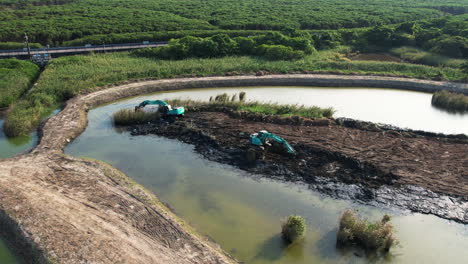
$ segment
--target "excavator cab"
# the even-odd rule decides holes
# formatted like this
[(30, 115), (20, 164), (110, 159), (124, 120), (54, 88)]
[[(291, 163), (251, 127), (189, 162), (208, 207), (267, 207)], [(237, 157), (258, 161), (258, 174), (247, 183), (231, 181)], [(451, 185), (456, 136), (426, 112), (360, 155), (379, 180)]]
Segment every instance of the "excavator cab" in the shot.
[(258, 132), (250, 135), (250, 142), (252, 145), (261, 146), (267, 147), (278, 151), (273, 151), (276, 152), (285, 153), (290, 154), (295, 156), (296, 152), (292, 146), (285, 140), (279, 136), (269, 132), (265, 130), (262, 130)]
[(151, 109), (147, 110), (150, 111), (159, 112), (163, 114), (163, 116), (183, 116), (185, 112), (185, 108), (184, 107), (180, 107), (172, 108), (167, 102), (160, 100), (145, 100), (135, 107), (135, 111), (145, 111), (145, 110), (147, 106), (155, 106)]

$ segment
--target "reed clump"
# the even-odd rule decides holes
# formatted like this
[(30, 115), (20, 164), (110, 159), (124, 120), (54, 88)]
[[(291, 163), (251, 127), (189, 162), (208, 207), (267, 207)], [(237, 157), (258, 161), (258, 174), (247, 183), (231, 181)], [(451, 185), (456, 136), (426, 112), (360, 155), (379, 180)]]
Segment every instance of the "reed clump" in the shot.
[(300, 216), (296, 215), (290, 215), (287, 219), (287, 220), (282, 223), (282, 235), (283, 239), (287, 241), (289, 243), (293, 243), (300, 240), (301, 239), (305, 236), (306, 228), (306, 223), (304, 218)]
[(145, 124), (153, 122), (159, 121), (161, 117), (159, 112), (151, 112), (135, 111), (132, 109), (123, 109), (118, 111), (113, 114), (113, 121), (115, 125), (120, 126), (132, 125), (141, 124)]
[(309, 118), (331, 118), (336, 111), (332, 108), (322, 108), (315, 106), (293, 105), (273, 103), (267, 103), (255, 101), (246, 101), (246, 92), (241, 92), (238, 97), (235, 95), (231, 96), (226, 93), (215, 95), (217, 96), (211, 96), (208, 102), (189, 100), (183, 100), (179, 99), (167, 100), (168, 103), (172, 105), (179, 105), (188, 108), (202, 108), (208, 110), (217, 110), (225, 108), (228, 108), (235, 111), (243, 111), (268, 115), (291, 116), (299, 116)]
[(381, 220), (373, 223), (369, 222), (365, 219), (360, 219), (352, 210), (347, 210), (341, 216), (339, 224), (339, 230), (337, 236), (337, 245), (347, 245), (351, 244), (359, 246), (369, 252), (377, 252), (379, 251), (388, 252), (392, 246), (396, 244), (393, 227), (390, 223), (391, 217), (385, 214)]
[(435, 106), (444, 109), (451, 111), (458, 112), (468, 112), (468, 96), (464, 95), (465, 94), (454, 93), (446, 91), (440, 91), (433, 94), (431, 103)]

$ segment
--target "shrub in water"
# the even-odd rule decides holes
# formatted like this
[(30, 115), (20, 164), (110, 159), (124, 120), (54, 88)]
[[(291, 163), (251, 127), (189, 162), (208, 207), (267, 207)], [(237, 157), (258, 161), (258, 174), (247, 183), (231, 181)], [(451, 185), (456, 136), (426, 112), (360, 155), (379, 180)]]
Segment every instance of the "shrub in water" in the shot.
[(303, 217), (295, 215), (290, 215), (287, 219), (282, 225), (282, 235), (284, 239), (290, 243), (292, 243), (304, 237), (306, 229), (306, 225), (305, 220)]
[(395, 243), (393, 227), (390, 223), (391, 219), (389, 215), (384, 215), (382, 219), (374, 223), (370, 223), (364, 219), (360, 219), (352, 210), (346, 210), (340, 218), (339, 229), (337, 236), (337, 244), (342, 245), (355, 244), (369, 251), (377, 251), (381, 250), (387, 252)]

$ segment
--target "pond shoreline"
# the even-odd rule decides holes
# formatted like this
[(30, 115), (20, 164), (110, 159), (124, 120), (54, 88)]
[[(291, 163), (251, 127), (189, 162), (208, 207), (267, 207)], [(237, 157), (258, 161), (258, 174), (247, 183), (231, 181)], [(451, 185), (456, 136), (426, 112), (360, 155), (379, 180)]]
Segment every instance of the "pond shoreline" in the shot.
[[(166, 263), (190, 263), (194, 261), (201, 261), (205, 263), (229, 263), (234, 262), (214, 245), (202, 238), (191, 234), (190, 229), (164, 207), (150, 202), (157, 199), (140, 187), (136, 188), (123, 174), (98, 162), (75, 158), (63, 154), (64, 147), (83, 132), (87, 125), (87, 111), (93, 107), (127, 97), (159, 91), (211, 87), (257, 86), (272, 85), (302, 86), (369, 87), (404, 89), (427, 92), (446, 90), (468, 93), (468, 85), (457, 83), (426, 81), (413, 79), (366, 76), (312, 75), (272, 75), (268, 76), (248, 76), (191, 78), (150, 81), (126, 84), (75, 97), (67, 102), (66, 106), (60, 113), (46, 121), (40, 128), (40, 144), (29, 153), (0, 161), (0, 178), (3, 203), (1, 209), (15, 223), (21, 228), (22, 232), (16, 235), (27, 239), (29, 243), (40, 250), (43, 259), (51, 259), (58, 263), (74, 261), (96, 261), (104, 263), (112, 263), (116, 261)], [(167, 241), (168, 237), (157, 236), (154, 230), (165, 230), (168, 228), (176, 232), (175, 238), (180, 238), (190, 244), (189, 249), (183, 247), (178, 243)], [(152, 229), (139, 229), (138, 225), (127, 222), (139, 223), (141, 216), (132, 208), (146, 208), (145, 216), (151, 222), (160, 224), (150, 225)], [(110, 226), (118, 226), (134, 238), (130, 240)], [(125, 201), (126, 210), (120, 210), (117, 201)], [(103, 193), (102, 199), (94, 200), (96, 193)], [(94, 246), (99, 246), (101, 251), (90, 250)], [(74, 208), (74, 214), (70, 214), (67, 208)], [(146, 199), (138, 199), (142, 194)], [(106, 246), (98, 245), (105, 242)]]

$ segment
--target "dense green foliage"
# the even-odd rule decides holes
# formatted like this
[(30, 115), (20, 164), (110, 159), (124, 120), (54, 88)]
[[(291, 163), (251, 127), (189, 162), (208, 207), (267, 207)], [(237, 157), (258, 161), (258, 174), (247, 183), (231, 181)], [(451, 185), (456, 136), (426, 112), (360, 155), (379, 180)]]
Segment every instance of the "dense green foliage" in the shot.
[[(19, 42), (0, 42), (0, 50), (10, 50), (21, 49), (26, 48), (26, 47), (25, 43)], [(41, 44), (37, 43), (30, 43), (30, 48), (33, 49), (37, 48), (41, 48), (43, 47)]]
[(312, 38), (310, 35), (289, 37), (277, 32), (274, 32), (263, 35), (248, 37), (241, 37), (231, 38), (225, 34), (220, 34), (205, 38), (201, 38), (190, 36), (171, 41), (169, 45), (155, 48), (147, 48), (131, 52), (135, 55), (145, 57), (163, 59), (183, 59), (192, 57), (209, 58), (237, 55), (251, 55), (262, 56), (271, 60), (290, 60), (303, 58), (307, 54), (311, 54), (315, 49), (312, 43)]
[(26, 61), (22, 61), (15, 59), (2, 59), (0, 62), (0, 108), (8, 107), (12, 103), (16, 101), (24, 92), (28, 90), (33, 80), (38, 76), (39, 72), (39, 67), (32, 63)]
[(453, 93), (446, 91), (441, 91), (433, 94), (432, 99), (432, 105), (451, 111), (466, 112), (468, 112), (468, 96), (463, 94)]
[(127, 80), (146, 78), (160, 79), (187, 76), (198, 76), (248, 74), (264, 71), (273, 73), (322, 72), (377, 74), (404, 76), (419, 78), (437, 78), (441, 75), (450, 80), (462, 79), (463, 75), (459, 69), (429, 67), (425, 66), (400, 63), (358, 62), (351, 62), (343, 58), (343, 55), (335, 50), (317, 52), (297, 61), (272, 61), (260, 59), (253, 57), (228, 57), (209, 59), (189, 59), (173, 61), (148, 59), (131, 56), (127, 53), (116, 53), (82, 56), (61, 57), (52, 61), (46, 68), (39, 79), (36, 86), (21, 100), (14, 106), (5, 123), (5, 130), (7, 134), (12, 135), (24, 134), (38, 125), (40, 118), (59, 104), (81, 92), (90, 92), (103, 85), (112, 84)]
[(113, 44), (124, 43), (133, 43), (145, 41), (165, 41), (182, 38), (186, 36), (191, 36), (205, 38), (220, 34), (225, 34), (231, 37), (243, 36), (245, 37), (269, 33), (274, 31), (260, 30), (220, 30), (217, 29), (213, 30), (191, 30), (169, 31), (161, 32), (163, 31), (149, 32), (121, 33), (101, 34), (87, 36), (69, 41), (64, 41), (63, 46), (78, 46), (88, 44), (99, 45), (113, 43)]
[(282, 225), (282, 235), (285, 240), (290, 243), (296, 242), (297, 241), (305, 236), (306, 229), (306, 225), (305, 220), (303, 217), (295, 215), (290, 215), (287, 219)]
[(455, 58), (468, 58), (468, 15), (461, 15), (428, 20), (423, 20), (415, 22), (408, 22), (400, 24), (397, 26), (377, 26), (359, 33), (353, 32), (347, 35), (347, 41), (343, 34), (343, 38), (337, 40), (353, 45), (357, 49), (362, 51), (377, 50), (384, 50), (388, 48), (403, 46), (416, 46), (433, 53), (447, 56)]
[(393, 226), (389, 223), (391, 219), (389, 215), (384, 215), (382, 219), (374, 223), (371, 223), (364, 219), (360, 219), (352, 210), (346, 210), (340, 218), (339, 229), (337, 236), (337, 241), (339, 245), (355, 244), (363, 248), (368, 251), (377, 251), (381, 250), (385, 251), (389, 251), (392, 246), (396, 244), (395, 242)]
[(286, 28), (307, 29), (331, 29), (364, 27), (415, 20), (422, 17), (427, 18), (440, 17), (447, 13), (462, 14), (468, 12), (468, 0), (416, 0), (412, 1), (402, 0), (292, 0), (288, 1), (268, 0), (212, 0), (208, 1), (196, 0), (177, 1), (173, 0), (51, 0), (0, 0), (0, 41), (21, 41), (25, 32), (30, 35), (31, 41), (46, 44), (56, 44), (66, 41), (97, 34), (167, 31), (190, 30), (217, 30), (221, 29), (242, 30), (282, 30)]

